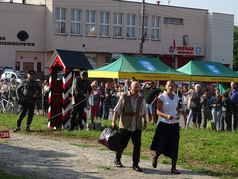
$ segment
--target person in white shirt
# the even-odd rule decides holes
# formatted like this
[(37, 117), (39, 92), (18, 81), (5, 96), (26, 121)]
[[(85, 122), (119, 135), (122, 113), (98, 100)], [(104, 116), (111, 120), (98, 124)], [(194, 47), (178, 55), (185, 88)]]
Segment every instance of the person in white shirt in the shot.
[(187, 85), (183, 85), (182, 90), (182, 112), (183, 114), (185, 128), (186, 126), (189, 112), (188, 101), (189, 103), (189, 97), (188, 95), (184, 95), (183, 93), (187, 93), (188, 91), (188, 87)]
[(157, 113), (159, 117), (160, 115), (160, 120), (155, 133), (150, 149), (153, 151), (155, 151), (155, 155), (153, 157), (152, 165), (155, 169), (157, 167), (157, 163), (158, 157), (162, 154), (171, 158), (172, 160), (172, 164), (171, 173), (174, 174), (180, 174), (180, 172), (176, 169), (176, 165), (178, 156), (179, 138), (180, 133), (179, 124), (179, 116), (178, 107), (179, 97), (175, 94), (176, 87), (175, 83), (172, 81), (167, 81), (166, 86), (166, 91), (165, 91), (158, 97), (157, 102)]

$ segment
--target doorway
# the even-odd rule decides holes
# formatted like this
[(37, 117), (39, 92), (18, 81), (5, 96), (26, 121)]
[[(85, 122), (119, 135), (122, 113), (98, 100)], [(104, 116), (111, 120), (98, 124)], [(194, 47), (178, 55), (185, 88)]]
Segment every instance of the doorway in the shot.
[(25, 71), (25, 72), (30, 70), (34, 70), (34, 62), (23, 62), (23, 71)]

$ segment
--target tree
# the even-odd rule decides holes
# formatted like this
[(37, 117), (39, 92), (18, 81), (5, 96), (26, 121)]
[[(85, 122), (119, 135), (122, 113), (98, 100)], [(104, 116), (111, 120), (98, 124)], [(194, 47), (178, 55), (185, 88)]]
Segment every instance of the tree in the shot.
[(234, 40), (233, 55), (233, 68), (234, 70), (238, 70), (238, 26), (234, 26)]

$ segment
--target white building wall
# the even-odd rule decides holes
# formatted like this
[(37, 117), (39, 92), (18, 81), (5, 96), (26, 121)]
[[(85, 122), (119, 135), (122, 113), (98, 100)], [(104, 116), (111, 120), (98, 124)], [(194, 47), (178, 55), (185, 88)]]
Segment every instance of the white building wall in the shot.
[(205, 59), (212, 61), (220, 62), (224, 64), (231, 64), (230, 66), (232, 69), (233, 61), (233, 36), (234, 26), (233, 28), (234, 20), (234, 15), (225, 14), (217, 13), (213, 13), (209, 15), (208, 22), (208, 28), (206, 46), (206, 54)]
[[(110, 53), (114, 52), (127, 53), (139, 53), (139, 44), (140, 40), (138, 27), (139, 23), (139, 15), (141, 15), (141, 3), (125, 2), (109, 0), (100, 0), (100, 4), (95, 0), (82, 0), (78, 1), (70, 0), (65, 1), (63, 0), (53, 0), (53, 9), (52, 7), (53, 15), (55, 7), (62, 7), (67, 8), (67, 35), (57, 35), (51, 34), (53, 41), (51, 49), (60, 48), (92, 52), (106, 52)], [(183, 35), (189, 35), (190, 39), (189, 46), (200, 47), (202, 50), (200, 56), (204, 55), (205, 43), (204, 35), (206, 26), (207, 10), (201, 9), (195, 9), (166, 6), (161, 6), (146, 4), (145, 13), (149, 15), (148, 24), (148, 34), (149, 38), (144, 42), (144, 54), (170, 54), (169, 49), (173, 42), (173, 35), (178, 46), (183, 46)], [(81, 18), (82, 22), (82, 36), (71, 36), (69, 32), (70, 28), (70, 12), (71, 8), (82, 9), (82, 14)], [(84, 24), (85, 20), (85, 10), (95, 10), (97, 15), (96, 19), (97, 25), (96, 34), (97, 32), (97, 37), (85, 37), (85, 28)], [(100, 11), (106, 11), (110, 12), (110, 38), (101, 38), (99, 35), (99, 29)], [(119, 12), (123, 13), (123, 30), (124, 38), (120, 39), (114, 39), (112, 34), (113, 24), (113, 12)], [(126, 15), (130, 13), (136, 14), (136, 38), (132, 40), (125, 39), (126, 25)], [(160, 40), (153, 41), (150, 37), (151, 31), (152, 15), (161, 17), (160, 19), (161, 31), (160, 29), (161, 36)], [(175, 17), (184, 19), (184, 25), (180, 25), (164, 24), (164, 17)], [(53, 16), (52, 29), (54, 29), (54, 18)], [(81, 46), (85, 44), (84, 48)]]
[[(35, 64), (35, 57), (42, 62), (43, 66), (47, 68), (50, 63), (49, 58), (50, 54), (56, 49), (60, 49), (82, 51), (96, 56), (100, 56), (100, 60), (113, 53), (124, 53), (139, 54), (139, 44), (140, 40), (139, 33), (139, 17), (141, 14), (141, 3), (117, 1), (115, 0), (100, 0), (100, 4), (97, 0), (46, 0), (44, 6), (12, 3), (4, 3), (0, 2), (0, 38), (5, 36), (6, 40), (1, 40), (6, 41), (21, 42), (15, 35), (21, 30), (28, 31), (29, 37), (25, 42), (34, 43), (36, 46), (18, 46), (0, 45), (0, 66), (8, 65), (15, 67), (15, 61), (33, 58), (32, 60)], [(234, 16), (225, 14), (214, 13), (209, 15), (208, 10), (204, 9), (197, 9), (158, 5), (146, 4), (145, 8), (145, 12), (148, 16), (148, 37), (145, 41), (143, 54), (172, 56), (170, 48), (173, 44), (173, 38), (178, 46), (184, 46), (183, 41), (183, 36), (188, 34), (189, 40), (187, 46), (201, 49), (200, 54), (192, 53), (189, 58), (195, 58), (204, 57), (208, 60), (212, 60), (221, 62), (225, 64), (232, 64), (233, 38), (233, 26)], [(67, 8), (66, 17), (66, 29), (67, 33), (63, 35), (59, 35), (55, 33), (55, 7), (60, 7)], [(89, 37), (85, 35), (85, 14), (86, 10), (96, 10), (96, 37)], [(70, 13), (72, 8), (81, 9), (81, 35), (77, 36), (70, 34)], [(123, 13), (123, 37), (118, 39), (113, 37), (113, 12), (119, 12)], [(99, 36), (100, 20), (100, 11), (106, 11), (110, 13), (109, 37), (105, 38)], [(136, 15), (136, 39), (128, 39), (125, 37), (127, 16), (128, 12)], [(152, 15), (160, 17), (160, 40), (151, 40)], [(164, 17), (173, 17), (183, 19), (184, 24), (180, 25), (168, 24), (164, 24)], [(173, 53), (178, 57), (187, 56), (184, 54), (178, 54), (178, 50)], [(105, 64), (102, 60), (96, 64)], [(48, 73), (46, 68), (45, 73)]]
[[(0, 31), (1, 43), (24, 43), (35, 44), (30, 46), (16, 45), (6, 45), (0, 44), (0, 66), (4, 66), (6, 65), (10, 66), (15, 67), (15, 62), (18, 58), (17, 56), (17, 52), (45, 52), (45, 43), (44, 38), (45, 30), (44, 32), (45, 22), (45, 6), (37, 6), (27, 5), (12, 3), (0, 3)], [(26, 31), (29, 37), (24, 41), (20, 41), (16, 35), (21, 31)], [(36, 57), (40, 60), (44, 60), (39, 56)], [(20, 60), (24, 61), (24, 57)]]

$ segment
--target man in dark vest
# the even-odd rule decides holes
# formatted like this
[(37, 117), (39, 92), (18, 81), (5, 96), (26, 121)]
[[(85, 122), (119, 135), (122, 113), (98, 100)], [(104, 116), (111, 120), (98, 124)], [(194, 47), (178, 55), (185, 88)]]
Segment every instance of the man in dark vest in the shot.
[(87, 71), (83, 70), (80, 74), (80, 76), (75, 77), (73, 81), (72, 92), (72, 102), (73, 108), (71, 113), (70, 122), (70, 126), (69, 130), (72, 131), (78, 124), (79, 122), (80, 129), (83, 129), (84, 127), (82, 123), (83, 113), (84, 113), (84, 109), (87, 105), (87, 98), (90, 94), (92, 90), (90, 83), (88, 79), (88, 75)]
[(128, 143), (131, 138), (134, 146), (133, 153), (133, 164), (132, 166), (133, 170), (134, 170), (138, 172), (142, 172), (142, 170), (139, 166), (140, 157), (141, 139), (142, 129), (147, 127), (146, 126), (146, 103), (144, 97), (141, 95), (140, 90), (140, 86), (139, 82), (135, 81), (134, 80), (131, 84), (130, 91), (126, 93), (123, 94), (120, 98), (116, 106), (115, 105), (112, 121), (112, 128), (116, 127), (116, 121), (119, 117), (120, 118), (119, 123), (119, 131), (121, 139), (120, 142), (120, 147), (118, 151), (116, 153), (116, 157), (114, 161), (115, 166), (118, 167), (123, 167), (122, 163), (121, 162), (121, 158), (123, 151), (127, 146)]
[(232, 119), (233, 123), (232, 129), (233, 131), (237, 130), (238, 118), (238, 94), (237, 83), (233, 82), (231, 82), (230, 86), (231, 88), (229, 94), (229, 99), (231, 106)]
[(32, 70), (31, 70), (27, 72), (27, 78), (20, 83), (17, 88), (16, 91), (18, 102), (21, 106), (20, 111), (17, 122), (17, 127), (12, 131), (16, 132), (21, 130), (21, 122), (26, 115), (28, 111), (28, 115), (26, 127), (26, 131), (30, 131), (30, 126), (33, 119), (34, 111), (37, 98), (39, 98), (41, 94), (41, 89), (38, 83), (34, 80), (33, 81), (33, 76), (35, 72)]

